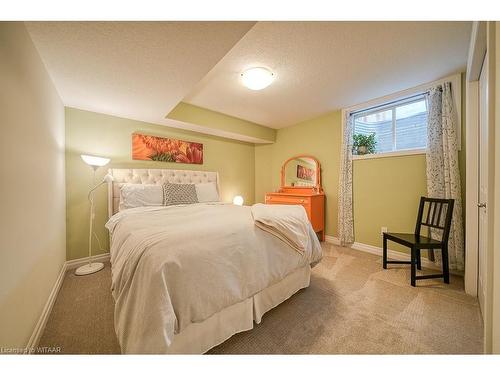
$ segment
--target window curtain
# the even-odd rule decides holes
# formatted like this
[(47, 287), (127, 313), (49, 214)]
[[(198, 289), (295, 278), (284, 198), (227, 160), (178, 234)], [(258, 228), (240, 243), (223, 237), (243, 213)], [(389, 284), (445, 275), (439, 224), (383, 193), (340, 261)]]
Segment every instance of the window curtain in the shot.
[[(456, 113), (453, 102), (450, 81), (431, 89), (428, 98), (428, 142), (426, 156), (427, 190), (429, 197), (451, 199), (455, 200), (452, 225), (449, 240), (449, 268), (461, 271), (464, 270), (464, 244), (460, 176), (458, 160), (458, 150), (456, 128)], [(441, 252), (435, 252), (435, 261), (441, 264)], [(432, 230), (430, 235), (435, 238), (437, 234)], [(430, 259), (433, 259), (434, 254), (430, 254)]]
[(348, 112), (345, 116), (341, 154), (340, 176), (339, 191), (339, 211), (338, 215), (339, 229), (339, 238), (341, 245), (349, 244), (354, 242), (353, 206), (352, 177), (352, 164), (353, 130), (353, 117)]

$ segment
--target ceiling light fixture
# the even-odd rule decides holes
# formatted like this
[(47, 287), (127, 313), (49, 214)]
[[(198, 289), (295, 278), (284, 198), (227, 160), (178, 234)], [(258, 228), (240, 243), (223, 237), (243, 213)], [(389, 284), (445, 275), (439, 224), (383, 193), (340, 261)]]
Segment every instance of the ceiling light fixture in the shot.
[(252, 90), (261, 90), (265, 88), (271, 84), (275, 78), (274, 73), (267, 69), (262, 67), (258, 67), (254, 68), (251, 68), (241, 73), (241, 77), (243, 85), (248, 88)]

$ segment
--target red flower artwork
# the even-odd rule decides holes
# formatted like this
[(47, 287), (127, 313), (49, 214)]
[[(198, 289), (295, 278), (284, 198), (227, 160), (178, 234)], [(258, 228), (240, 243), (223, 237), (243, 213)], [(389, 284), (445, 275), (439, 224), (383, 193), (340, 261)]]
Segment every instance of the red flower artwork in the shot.
[(203, 144), (167, 138), (165, 138), (134, 133), (132, 136), (132, 158), (135, 160), (149, 160), (169, 162), (195, 164), (203, 164)]

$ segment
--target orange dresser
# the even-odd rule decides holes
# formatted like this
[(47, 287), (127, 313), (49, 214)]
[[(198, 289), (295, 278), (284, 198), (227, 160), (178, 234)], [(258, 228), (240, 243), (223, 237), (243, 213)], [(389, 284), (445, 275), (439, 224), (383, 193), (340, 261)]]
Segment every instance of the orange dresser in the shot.
[(265, 204), (273, 204), (302, 205), (305, 209), (314, 230), (317, 233), (319, 240), (324, 241), (325, 237), (325, 215), (324, 211), (325, 203), (325, 196), (322, 191), (318, 192), (310, 188), (288, 187), (282, 187), (279, 192), (275, 192), (267, 193), (265, 199)]

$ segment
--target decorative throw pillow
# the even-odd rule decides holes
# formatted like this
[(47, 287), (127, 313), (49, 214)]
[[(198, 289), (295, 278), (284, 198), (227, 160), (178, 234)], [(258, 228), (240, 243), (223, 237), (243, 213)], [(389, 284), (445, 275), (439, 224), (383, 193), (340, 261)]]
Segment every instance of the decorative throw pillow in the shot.
[(201, 183), (195, 184), (196, 191), (198, 200), (200, 203), (209, 202), (217, 202), (220, 200), (219, 196), (215, 182), (210, 182), (208, 183)]
[(197, 199), (196, 189), (194, 184), (183, 184), (163, 183), (163, 204), (167, 206), (171, 205), (186, 204), (191, 204), (198, 203), (198, 197)]

